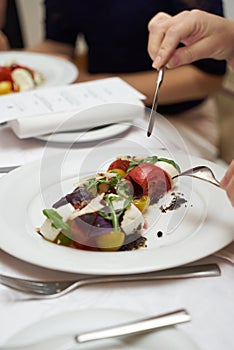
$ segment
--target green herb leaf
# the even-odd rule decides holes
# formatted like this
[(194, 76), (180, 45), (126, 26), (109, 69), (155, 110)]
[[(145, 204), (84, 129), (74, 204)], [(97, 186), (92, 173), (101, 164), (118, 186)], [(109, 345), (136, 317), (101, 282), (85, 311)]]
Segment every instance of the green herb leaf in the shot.
[(119, 197), (118, 197), (111, 195), (107, 195), (105, 199), (108, 207), (110, 211), (111, 212), (107, 213), (106, 212), (102, 210), (98, 211), (98, 213), (106, 219), (112, 221), (112, 225), (114, 230), (117, 231), (121, 231), (119, 223), (119, 219), (120, 217), (127, 208), (130, 207), (131, 203), (132, 203), (133, 197), (126, 198), (123, 204), (122, 208), (118, 209), (118, 212), (116, 212), (113, 205), (113, 201), (123, 200)]
[(97, 182), (96, 178), (91, 178), (87, 180), (88, 184), (86, 184), (88, 185), (84, 184), (84, 188), (85, 186), (87, 190), (91, 190), (92, 188), (96, 187), (97, 183)]
[(117, 195), (121, 196), (119, 197), (128, 198), (130, 196), (132, 191), (131, 184), (129, 181), (123, 179), (119, 181), (116, 186), (116, 191)]
[(180, 174), (181, 171), (179, 165), (172, 160), (171, 159), (163, 158), (158, 158), (158, 161), (163, 161), (172, 165), (177, 169)]
[(118, 182), (121, 178), (121, 176), (116, 172), (115, 171), (116, 176), (108, 177), (108, 175), (101, 178), (91, 178), (86, 181), (88, 181), (88, 185), (86, 185), (87, 190), (91, 190), (92, 188), (96, 188), (98, 191), (98, 186), (103, 183), (109, 185), (109, 188), (114, 188)]
[(44, 208), (43, 213), (51, 222), (53, 227), (57, 229), (61, 229), (67, 231), (71, 230), (70, 229), (69, 225), (65, 222), (63, 220), (61, 216), (58, 212), (53, 209), (45, 209)]

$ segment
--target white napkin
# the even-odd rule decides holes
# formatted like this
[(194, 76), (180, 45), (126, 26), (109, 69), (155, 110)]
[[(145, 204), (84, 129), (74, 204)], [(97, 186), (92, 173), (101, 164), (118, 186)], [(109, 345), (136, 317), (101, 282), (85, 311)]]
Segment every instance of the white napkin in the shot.
[(108, 124), (115, 123), (128, 122), (144, 114), (144, 104), (140, 101), (146, 97), (124, 81), (119, 78), (115, 77), (88, 82), (75, 84), (67, 86), (61, 86), (21, 93), (5, 95), (1, 98), (1, 107), (0, 122), (8, 122), (8, 124), (19, 138), (24, 138), (57, 132), (88, 129)]
[(8, 122), (9, 126), (20, 139), (57, 132), (77, 130), (87, 130), (96, 127), (113, 123), (130, 122), (136, 118), (144, 116), (144, 104), (139, 100), (135, 100), (131, 102), (122, 102), (124, 101), (116, 102), (106, 103), (87, 108), (79, 112), (59, 113), (54, 113), (47, 115), (30, 117), (19, 119)]

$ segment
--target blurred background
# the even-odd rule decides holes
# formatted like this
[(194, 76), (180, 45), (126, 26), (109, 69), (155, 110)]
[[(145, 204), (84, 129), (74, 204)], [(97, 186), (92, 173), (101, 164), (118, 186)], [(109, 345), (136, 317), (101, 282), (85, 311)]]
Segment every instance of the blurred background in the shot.
[[(234, 71), (229, 68), (227, 72), (226, 77), (224, 81), (223, 87), (217, 95), (217, 104), (219, 109), (220, 123), (221, 134), (220, 147), (220, 157), (229, 163), (234, 157)], [(234, 20), (234, 0), (223, 0), (225, 12), (226, 17)]]
[[(29, 47), (40, 42), (43, 37), (43, 0), (8, 0), (7, 23), (4, 28), (4, 30), (7, 34), (12, 48), (18, 48)], [(221, 132), (220, 145), (220, 158), (229, 163), (234, 157), (234, 75), (234, 71), (229, 68), (228, 69), (222, 88), (217, 95), (216, 98), (220, 119), (220, 128)], [(234, 0), (223, 0), (225, 15), (227, 17), (234, 20)], [(83, 37), (79, 37), (77, 48), (77, 53), (82, 54), (86, 51), (86, 45)], [(15, 26), (11, 26), (13, 22)]]

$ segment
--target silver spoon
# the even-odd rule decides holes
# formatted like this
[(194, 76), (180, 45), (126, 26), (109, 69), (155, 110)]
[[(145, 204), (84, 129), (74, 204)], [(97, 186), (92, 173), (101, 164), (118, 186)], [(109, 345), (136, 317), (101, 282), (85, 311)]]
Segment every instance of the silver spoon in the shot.
[(172, 178), (173, 179), (174, 179), (181, 176), (189, 176), (203, 180), (213, 184), (214, 185), (218, 187), (220, 187), (220, 183), (216, 178), (213, 172), (209, 167), (205, 166), (197, 166), (180, 173)]

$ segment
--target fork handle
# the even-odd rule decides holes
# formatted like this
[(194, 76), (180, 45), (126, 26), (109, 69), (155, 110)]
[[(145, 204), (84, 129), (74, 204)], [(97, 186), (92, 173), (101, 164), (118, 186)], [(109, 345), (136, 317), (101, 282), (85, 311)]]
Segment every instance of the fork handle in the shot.
[(89, 277), (82, 279), (81, 284), (90, 284), (123, 282), (146, 281), (170, 279), (192, 278), (197, 277), (204, 277), (219, 276), (221, 273), (219, 266), (216, 264), (200, 264), (202, 265), (184, 266), (179, 266), (181, 267), (166, 270), (156, 271), (148, 273), (124, 275), (105, 276)]

